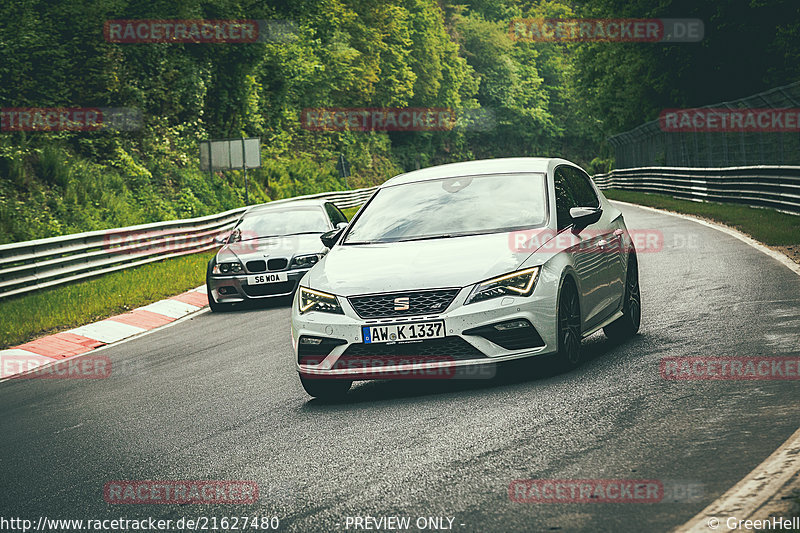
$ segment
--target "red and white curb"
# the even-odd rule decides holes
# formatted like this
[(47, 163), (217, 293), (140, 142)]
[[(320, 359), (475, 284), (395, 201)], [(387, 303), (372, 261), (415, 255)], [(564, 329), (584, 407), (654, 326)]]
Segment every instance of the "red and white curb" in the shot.
[(152, 303), (123, 314), (110, 317), (104, 320), (33, 340), (24, 344), (0, 351), (0, 380), (27, 373), (42, 367), (77, 356), (163, 326), (200, 310), (208, 305), (206, 287), (202, 286), (167, 299)]

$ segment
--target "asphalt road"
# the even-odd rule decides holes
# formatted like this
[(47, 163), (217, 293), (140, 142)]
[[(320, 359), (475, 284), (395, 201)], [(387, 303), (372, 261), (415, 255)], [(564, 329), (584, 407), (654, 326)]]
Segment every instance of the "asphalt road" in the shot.
[[(639, 336), (623, 345), (612, 345), (600, 333), (584, 341), (588, 362), (569, 374), (551, 376), (541, 364), (519, 365), (491, 380), (435, 382), (368, 382), (355, 385), (344, 404), (324, 404), (310, 399), (301, 388), (293, 367), (288, 329), (289, 311), (286, 306), (204, 315), (102, 351), (115, 365), (108, 380), (19, 380), (0, 383), (0, 459), (3, 489), (0, 498), (0, 517), (66, 518), (278, 516), (281, 531), (345, 531), (347, 516), (453, 517), (453, 531), (664, 531), (683, 523), (746, 475), (795, 431), (800, 423), (798, 381), (670, 382), (660, 378), (658, 362), (664, 356), (718, 355), (731, 356), (798, 354), (800, 342), (800, 284), (795, 273), (734, 238), (702, 225), (632, 207), (622, 207), (630, 228), (659, 228), (665, 235), (663, 251), (640, 254), (643, 319)], [(691, 494), (672, 493), (660, 503), (523, 504), (510, 501), (507, 490), (512, 479), (658, 479), (668, 487), (690, 487)], [(258, 481), (260, 501), (247, 505), (114, 505), (104, 502), (103, 485), (109, 481), (203, 479)]]

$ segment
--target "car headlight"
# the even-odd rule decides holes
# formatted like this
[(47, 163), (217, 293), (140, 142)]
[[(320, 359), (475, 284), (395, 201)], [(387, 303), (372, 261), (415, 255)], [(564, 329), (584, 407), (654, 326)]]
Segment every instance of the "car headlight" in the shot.
[(529, 296), (532, 292), (541, 267), (532, 267), (487, 280), (477, 284), (465, 302), (467, 304), (481, 301), (507, 295), (514, 296)]
[(316, 311), (337, 314), (344, 314), (336, 296), (331, 294), (302, 287), (300, 287), (299, 302), (299, 312), (302, 314), (312, 311)]
[(222, 263), (216, 263), (212, 269), (212, 273), (217, 275), (222, 274), (222, 275), (229, 274), (236, 274), (242, 272), (243, 268), (241, 263), (235, 262), (224, 262)]
[(322, 256), (319, 254), (310, 254), (293, 257), (290, 268), (307, 268), (312, 266), (317, 263)]

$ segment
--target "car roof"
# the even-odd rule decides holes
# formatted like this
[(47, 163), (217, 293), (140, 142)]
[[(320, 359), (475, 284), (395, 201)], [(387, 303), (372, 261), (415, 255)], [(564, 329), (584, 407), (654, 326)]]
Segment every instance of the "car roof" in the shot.
[(413, 171), (399, 175), (386, 181), (381, 187), (392, 186), (402, 184), (448, 177), (470, 176), (503, 173), (533, 172), (540, 173), (546, 173), (550, 165), (556, 163), (573, 164), (563, 159), (538, 157), (510, 158), (489, 159), (446, 164)]
[(282, 209), (321, 207), (329, 201), (325, 199), (301, 199), (297, 200), (293, 199), (286, 199), (284, 200), (278, 200), (252, 206), (247, 209), (246, 213), (251, 213), (255, 211), (264, 211)]

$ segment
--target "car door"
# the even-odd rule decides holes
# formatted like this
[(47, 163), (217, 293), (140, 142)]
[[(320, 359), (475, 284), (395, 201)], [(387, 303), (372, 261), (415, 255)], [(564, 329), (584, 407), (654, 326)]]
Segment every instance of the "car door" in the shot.
[[(618, 309), (624, 287), (625, 259), (622, 253), (622, 231), (615, 225), (610, 213), (604, 213), (598, 222), (588, 227), (591, 231), (598, 256), (599, 269), (597, 273), (598, 291), (600, 299), (600, 308), (597, 315), (598, 320), (602, 321)], [(568, 184), (577, 202), (583, 207), (599, 207), (600, 203), (589, 176), (579, 168), (569, 166), (566, 170)]]
[(604, 307), (605, 294), (602, 285), (606, 281), (602, 255), (599, 251), (597, 243), (599, 239), (592, 225), (575, 234), (572, 230), (572, 221), (569, 212), (572, 207), (587, 207), (581, 206), (570, 183), (569, 172), (570, 166), (564, 165), (555, 168), (554, 175), (554, 181), (556, 201), (556, 214), (558, 231), (571, 233), (568, 239), (561, 239), (561, 242), (569, 242), (569, 246), (564, 251), (573, 255), (574, 267), (580, 283), (581, 301), (581, 312), (583, 323), (583, 330), (587, 330), (599, 323)]

